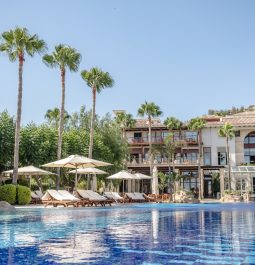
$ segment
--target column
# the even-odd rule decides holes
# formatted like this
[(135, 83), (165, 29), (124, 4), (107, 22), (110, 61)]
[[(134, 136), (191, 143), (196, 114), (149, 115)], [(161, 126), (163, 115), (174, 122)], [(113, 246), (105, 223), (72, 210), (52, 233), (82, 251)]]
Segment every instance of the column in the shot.
[(220, 189), (221, 197), (225, 196), (224, 195), (224, 189), (225, 191), (224, 184), (224, 176), (225, 178), (224, 168), (221, 168), (220, 171)]
[(200, 186), (201, 194), (201, 199), (205, 198), (204, 197), (204, 171), (202, 168), (200, 171), (201, 177), (200, 175), (201, 179), (201, 188)]

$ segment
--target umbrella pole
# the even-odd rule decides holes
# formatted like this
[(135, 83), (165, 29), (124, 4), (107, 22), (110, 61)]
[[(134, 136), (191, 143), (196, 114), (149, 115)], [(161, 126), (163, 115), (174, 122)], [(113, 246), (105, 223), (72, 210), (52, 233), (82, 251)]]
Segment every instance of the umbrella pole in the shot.
[(76, 167), (75, 180), (75, 192), (77, 192), (77, 165)]

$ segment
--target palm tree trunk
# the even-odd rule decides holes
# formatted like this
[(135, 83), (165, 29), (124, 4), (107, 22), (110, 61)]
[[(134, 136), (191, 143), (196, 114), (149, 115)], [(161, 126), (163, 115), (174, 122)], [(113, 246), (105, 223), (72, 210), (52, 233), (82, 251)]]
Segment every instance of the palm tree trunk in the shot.
[(17, 182), (18, 175), (19, 155), (19, 150), (20, 130), (21, 119), (22, 105), (22, 87), (23, 83), (22, 81), (23, 67), (24, 57), (23, 53), (20, 53), (19, 56), (19, 75), (18, 94), (17, 113), (16, 120), (15, 137), (14, 156), (14, 162), (13, 179), (12, 181), (16, 186)]
[[(91, 103), (93, 104), (92, 109), (91, 119), (90, 134), (89, 154), (89, 158), (92, 158), (93, 153), (93, 149), (94, 133), (94, 127), (95, 117), (96, 99), (96, 89), (94, 86), (92, 89), (93, 102)], [(96, 184), (96, 180), (97, 182), (96, 176), (93, 176), (92, 186), (95, 190), (97, 189)], [(90, 183), (90, 177), (88, 177), (88, 183)]]
[(229, 140), (227, 136), (226, 139), (226, 146), (227, 156), (228, 172), (228, 177), (229, 187), (229, 191), (231, 191), (231, 165), (230, 160), (229, 145)]
[(92, 158), (93, 148), (94, 132), (95, 113), (96, 101), (96, 88), (94, 87), (92, 88), (93, 104), (91, 118), (90, 135), (89, 153), (89, 158)]
[(198, 158), (198, 171), (199, 187), (199, 200), (201, 200), (203, 196), (202, 193), (202, 187), (201, 172), (201, 130), (198, 130), (198, 143), (199, 147)]
[[(60, 114), (59, 126), (58, 137), (58, 141), (57, 158), (58, 160), (61, 159), (62, 149), (62, 140), (63, 128), (64, 118), (65, 100), (65, 68), (61, 68), (61, 75), (62, 93), (61, 103)], [(59, 189), (60, 185), (60, 167), (57, 172), (56, 186), (57, 190)]]
[(149, 115), (148, 119), (149, 125), (149, 160), (150, 170), (150, 174), (152, 177), (153, 170), (152, 165), (153, 167), (153, 163), (152, 158), (153, 160), (152, 151), (152, 144), (151, 129), (151, 118)]
[(168, 169), (169, 167), (169, 191), (170, 195), (169, 198), (169, 202), (171, 202), (173, 198), (173, 191), (172, 186), (173, 178), (171, 176), (171, 165), (172, 155), (171, 155), (168, 162), (169, 162)]

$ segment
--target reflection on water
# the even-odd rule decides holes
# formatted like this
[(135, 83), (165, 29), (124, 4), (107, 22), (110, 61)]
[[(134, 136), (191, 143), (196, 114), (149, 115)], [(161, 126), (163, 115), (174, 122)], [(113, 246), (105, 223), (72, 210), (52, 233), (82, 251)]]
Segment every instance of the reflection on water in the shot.
[(218, 204), (206, 205), (162, 205), (148, 204), (146, 205), (133, 205), (101, 208), (67, 209), (48, 209), (18, 210), (16, 214), (0, 215), (0, 264), (83, 264), (87, 263), (94, 264), (215, 264), (255, 264), (255, 204), (222, 205)]

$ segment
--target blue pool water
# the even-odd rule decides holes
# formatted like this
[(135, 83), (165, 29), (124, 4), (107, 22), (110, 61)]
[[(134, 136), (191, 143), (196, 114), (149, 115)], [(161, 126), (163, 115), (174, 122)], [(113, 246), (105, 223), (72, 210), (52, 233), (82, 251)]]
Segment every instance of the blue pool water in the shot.
[(128, 205), (99, 208), (79, 208), (19, 209), (14, 213), (0, 213), (0, 264), (91, 264), (128, 264), (156, 265), (165, 264), (179, 264), (196, 265), (200, 264), (245, 265), (255, 264), (255, 204), (243, 204), (212, 204), (190, 205), (144, 204)]

